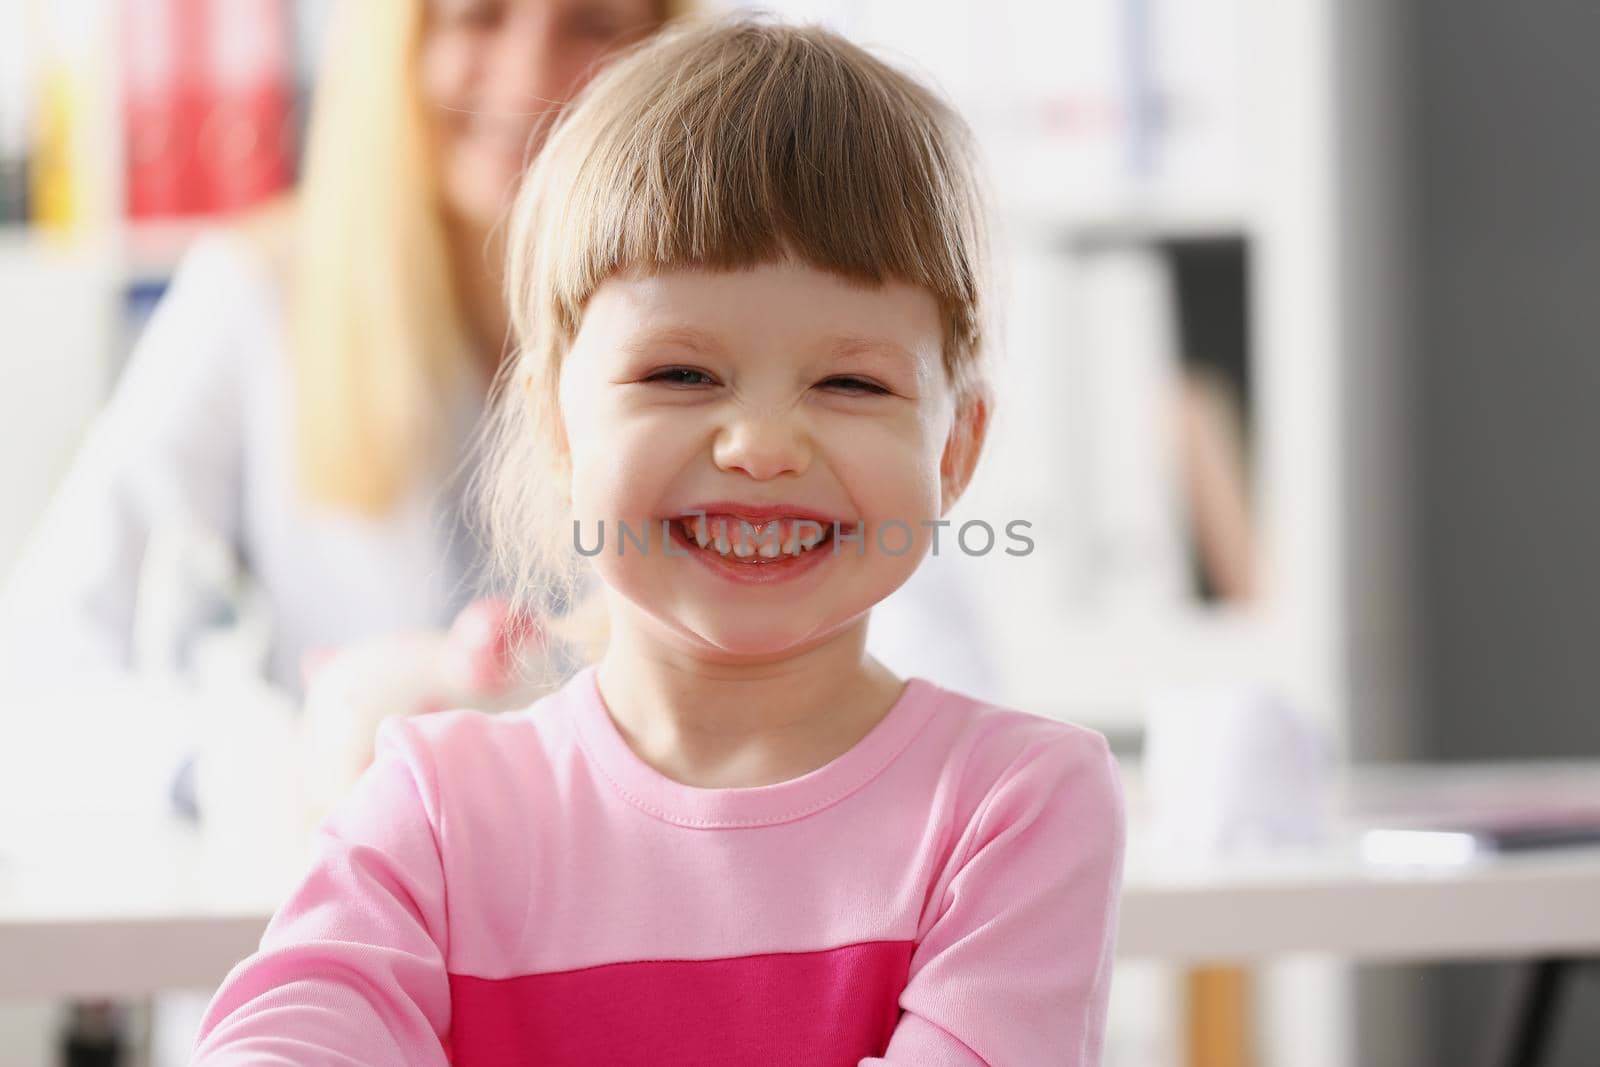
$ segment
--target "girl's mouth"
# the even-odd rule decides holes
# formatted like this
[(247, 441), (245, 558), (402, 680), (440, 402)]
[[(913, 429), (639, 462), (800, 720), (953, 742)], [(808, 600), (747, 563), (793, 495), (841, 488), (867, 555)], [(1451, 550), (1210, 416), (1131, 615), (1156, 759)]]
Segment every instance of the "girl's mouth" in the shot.
[(716, 552), (722, 557), (755, 564), (768, 564), (814, 551), (833, 540), (833, 529), (815, 521), (784, 518), (758, 523), (729, 516), (712, 515), (685, 517), (676, 521), (685, 538), (701, 549)]
[(723, 577), (742, 582), (766, 582), (783, 580), (809, 571), (836, 554), (833, 529), (815, 521), (783, 518), (757, 523), (730, 516), (708, 515), (678, 518), (669, 524), (673, 540), (704, 565)]

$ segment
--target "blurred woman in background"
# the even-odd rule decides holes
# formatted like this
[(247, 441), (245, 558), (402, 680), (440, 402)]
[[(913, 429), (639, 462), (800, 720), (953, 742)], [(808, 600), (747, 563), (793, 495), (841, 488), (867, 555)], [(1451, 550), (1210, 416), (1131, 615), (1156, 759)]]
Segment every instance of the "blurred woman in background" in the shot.
[(496, 222), (554, 115), (609, 53), (652, 31), (677, 12), (664, 0), (346, 0), (333, 10), (310, 123), (302, 179), (296, 194), (229, 229), (207, 230), (189, 250), (20, 568), (9, 614), (23, 639), (8, 648), (31, 669), (53, 666), (58, 677), (139, 669), (142, 656), (188, 655), (187, 642), (216, 612), (204, 603), (179, 604), (160, 614), (178, 648), (151, 650), (137, 623), (152, 583), (150, 541), (174, 530), (223, 542), (262, 592), (273, 625), (265, 678), (299, 698), (307, 654), (391, 630), (446, 627), (475, 596), (478, 561), (462, 507), (471, 434), (507, 339)]

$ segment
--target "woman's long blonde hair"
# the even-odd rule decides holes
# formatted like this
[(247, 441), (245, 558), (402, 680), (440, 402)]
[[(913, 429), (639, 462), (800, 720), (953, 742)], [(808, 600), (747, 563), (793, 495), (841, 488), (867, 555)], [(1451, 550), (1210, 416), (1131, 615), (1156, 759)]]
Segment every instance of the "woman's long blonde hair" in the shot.
[[(308, 134), (287, 280), (296, 472), (305, 498), (369, 516), (385, 514), (425, 473), (438, 473), (458, 460), (449, 404), (477, 367), (454, 280), (435, 159), (415, 64), (426, 17), (426, 0), (341, 0), (332, 10)], [(661, 8), (663, 20), (673, 18), (688, 4), (669, 0)]]
[[(505, 588), (525, 608), (576, 602), (583, 571), (571, 546), (570, 475), (557, 400), (560, 371), (590, 297), (606, 278), (623, 269), (736, 268), (788, 257), (872, 284), (892, 277), (926, 287), (937, 298), (943, 317), (945, 366), (962, 414), (993, 404), (983, 352), (989, 317), (986, 203), (969, 130), (947, 104), (916, 81), (831, 31), (744, 15), (671, 28), (603, 71), (553, 129), (513, 208), (508, 241), (507, 293), (518, 350), (500, 371), (487, 424), (488, 449), (476, 489), (482, 522)], [(594, 597), (568, 634), (595, 656), (603, 639)], [(975, 462), (982, 434), (956, 438)], [(977, 420), (958, 418), (958, 431), (973, 431)]]

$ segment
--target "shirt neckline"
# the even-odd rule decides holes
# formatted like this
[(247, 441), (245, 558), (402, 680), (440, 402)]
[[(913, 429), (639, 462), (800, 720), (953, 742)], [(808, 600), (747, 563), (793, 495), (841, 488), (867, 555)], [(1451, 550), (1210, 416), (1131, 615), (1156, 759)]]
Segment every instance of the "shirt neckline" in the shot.
[(927, 719), (939, 687), (919, 676), (907, 679), (894, 703), (874, 727), (851, 748), (819, 768), (783, 782), (751, 787), (705, 788), (678, 782), (650, 766), (628, 745), (611, 716), (598, 687), (597, 666), (590, 663), (572, 679), (567, 710), (585, 754), (618, 793), (636, 807), (666, 822), (697, 828), (734, 828), (770, 825), (797, 819), (824, 809), (865, 785), (901, 753)]

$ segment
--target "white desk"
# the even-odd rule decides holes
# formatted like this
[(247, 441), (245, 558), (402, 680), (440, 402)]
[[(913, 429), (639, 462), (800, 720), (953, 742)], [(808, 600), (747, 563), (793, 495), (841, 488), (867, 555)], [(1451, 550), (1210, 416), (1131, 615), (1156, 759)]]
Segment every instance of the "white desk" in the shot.
[(1310, 854), (1256, 862), (1231, 861), (1185, 870), (1157, 863), (1143, 848), (1138, 831), (1144, 812), (1137, 770), (1127, 772), (1131, 833), (1118, 954), (1196, 962), (1245, 962), (1296, 953), (1327, 953), (1353, 960), (1389, 962), (1600, 953), (1600, 845), (1507, 855), (1465, 867), (1379, 868), (1360, 860), (1355, 838), (1359, 829), (1430, 810), (1473, 811), (1510, 802), (1600, 805), (1600, 761), (1542, 761), (1525, 763), (1369, 766), (1347, 771), (1336, 782), (1333, 805), (1338, 825), (1333, 843)]
[[(1363, 769), (1348, 773), (1337, 783), (1340, 841), (1313, 855), (1187, 870), (1161, 869), (1142, 849), (1143, 798), (1137, 770), (1126, 773), (1132, 831), (1119, 940), (1120, 955), (1187, 961), (1243, 962), (1296, 953), (1326, 953), (1364, 960), (1418, 960), (1598, 953), (1600, 944), (1600, 847), (1498, 859), (1478, 867), (1403, 873), (1363, 867), (1348, 835), (1381, 813), (1403, 812), (1441, 800), (1458, 806), (1507, 797), (1600, 798), (1600, 762)], [(235, 961), (253, 950), (277, 899), (294, 880), (294, 864), (251, 855), (244, 847), (207, 847), (193, 827), (143, 816), (57, 816), (0, 841), (0, 914), (0, 995), (143, 995), (163, 989), (213, 987)]]

